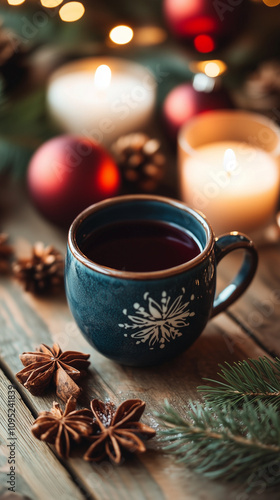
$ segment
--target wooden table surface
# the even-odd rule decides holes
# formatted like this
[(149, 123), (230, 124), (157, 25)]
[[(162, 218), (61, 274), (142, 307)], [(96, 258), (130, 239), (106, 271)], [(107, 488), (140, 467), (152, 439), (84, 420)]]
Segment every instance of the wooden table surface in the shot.
[[(13, 384), (16, 395), (16, 492), (33, 500), (68, 499), (80, 500), (87, 498), (98, 500), (161, 500), (165, 499), (194, 500), (246, 500), (250, 498), (279, 500), (279, 492), (271, 492), (265, 487), (250, 495), (243, 492), (242, 485), (226, 484), (221, 481), (209, 481), (198, 476), (184, 465), (176, 463), (174, 457), (163, 452), (157, 439), (149, 440), (147, 453), (132, 458), (118, 467), (104, 460), (101, 464), (92, 464), (75, 457), (68, 460), (59, 459), (53, 448), (33, 437), (30, 431), (32, 423), (40, 411), (50, 409), (55, 396), (53, 391), (44, 397), (34, 397), (16, 381), (15, 375), (22, 367), (18, 354), (32, 350), (42, 342), (50, 345), (54, 342), (58, 342), (63, 350), (78, 350), (89, 353), (91, 363), (89, 376), (83, 383), (83, 395), (79, 402), (81, 406), (87, 406), (89, 400), (94, 398), (109, 399), (118, 404), (129, 398), (140, 398), (147, 402), (143, 421), (158, 430), (159, 426), (153, 415), (153, 411), (162, 411), (165, 397), (182, 414), (190, 399), (197, 397), (196, 386), (202, 383), (202, 377), (215, 377), (219, 363), (230, 362), (267, 355), (280, 355), (280, 243), (259, 248), (260, 261), (256, 277), (248, 290), (239, 301), (226, 312), (209, 322), (203, 333), (193, 346), (178, 358), (159, 367), (142, 369), (120, 366), (99, 354), (90, 346), (79, 332), (69, 311), (65, 297), (38, 298), (24, 291), (20, 284), (8, 277), (0, 279), (1, 397), (0, 416), (0, 472), (1, 476), (0, 497), (7, 495), (8, 451), (8, 423), (7, 419), (8, 385)], [(32, 207), (24, 191), (13, 186), (2, 190), (1, 196), (2, 202), (1, 229), (9, 234), (19, 256), (28, 253), (31, 244), (38, 240), (52, 244), (65, 253), (66, 234), (45, 221)], [(230, 256), (219, 267), (218, 288), (230, 279), (238, 262), (238, 256)]]

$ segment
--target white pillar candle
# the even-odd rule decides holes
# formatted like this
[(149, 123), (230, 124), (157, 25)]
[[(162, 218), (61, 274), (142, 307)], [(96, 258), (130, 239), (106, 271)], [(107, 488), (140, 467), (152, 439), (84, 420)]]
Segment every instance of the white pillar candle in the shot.
[(99, 57), (79, 60), (66, 65), (53, 74), (47, 87), (47, 104), (50, 114), (60, 128), (65, 132), (86, 135), (106, 145), (110, 144), (118, 137), (134, 131), (143, 129), (150, 120), (155, 106), (156, 90), (156, 83), (150, 72), (142, 66), (127, 60), (112, 58)]
[(181, 129), (179, 136), (179, 172), (181, 197), (189, 205), (204, 212), (212, 225), (216, 234), (235, 230), (250, 233), (262, 227), (270, 221), (274, 215), (279, 195), (280, 174), (279, 165), (280, 143), (280, 130), (270, 121), (263, 117), (249, 113), (234, 111), (216, 111), (201, 115)]

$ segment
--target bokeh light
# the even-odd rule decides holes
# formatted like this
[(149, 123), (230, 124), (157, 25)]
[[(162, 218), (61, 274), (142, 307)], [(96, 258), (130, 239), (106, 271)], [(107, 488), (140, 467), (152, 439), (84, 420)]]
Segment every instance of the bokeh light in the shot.
[(204, 73), (209, 77), (215, 78), (216, 77), (222, 74), (227, 70), (227, 66), (226, 63), (221, 60), (215, 59), (216, 60), (195, 61), (190, 63), (189, 65), (189, 69), (194, 73)]
[(157, 45), (163, 43), (167, 38), (167, 32), (162, 28), (158, 26), (154, 26), (150, 25), (152, 26), (147, 26), (139, 27), (135, 29), (134, 36), (134, 42), (139, 46), (148, 46)]
[(50, 8), (54, 8), (60, 5), (63, 1), (64, 0), (40, 0), (43, 7)]
[(206, 75), (210, 77), (216, 77), (219, 75), (220, 71), (219, 66), (214, 62), (210, 62), (205, 65), (205, 70), (204, 70)]
[(194, 46), (199, 52), (203, 53), (207, 53), (213, 51), (215, 48), (215, 43), (212, 37), (208, 35), (202, 34), (197, 36), (194, 39)]
[(10, 5), (15, 6), (23, 4), (26, 1), (24, 0), (7, 0), (7, 3)]
[(120, 174), (118, 169), (114, 163), (109, 161), (105, 161), (101, 169), (99, 169), (96, 181), (97, 187), (104, 196), (108, 195), (106, 194), (112, 195), (112, 192), (117, 191), (120, 184)]
[(74, 22), (80, 19), (84, 14), (85, 10), (84, 6), (81, 2), (73, 1), (65, 4), (60, 8), (59, 13), (61, 19), (65, 22)]
[(226, 68), (225, 62), (224, 64), (222, 61), (212, 61), (206, 62), (204, 69), (205, 74), (210, 77), (216, 77), (220, 75), (221, 73), (225, 72)]
[(279, 5), (280, 4), (280, 0), (263, 0), (263, 2), (266, 6), (270, 7), (274, 7)]
[(215, 81), (214, 78), (211, 78), (204, 73), (199, 73), (194, 76), (193, 83), (193, 88), (198, 92), (204, 92), (209, 93), (213, 90), (215, 85)]
[(111, 30), (109, 34), (109, 38), (115, 43), (121, 45), (127, 44), (128, 43), (132, 40), (133, 36), (133, 31), (129, 26), (121, 25), (120, 25), (115, 27)]

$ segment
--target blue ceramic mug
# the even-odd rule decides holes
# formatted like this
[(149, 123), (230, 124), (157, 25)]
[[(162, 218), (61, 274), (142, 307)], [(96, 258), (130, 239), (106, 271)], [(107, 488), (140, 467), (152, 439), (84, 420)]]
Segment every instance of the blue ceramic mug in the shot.
[[(70, 309), (81, 331), (88, 341), (103, 355), (123, 364), (139, 366), (152, 365), (168, 360), (185, 350), (196, 340), (203, 330), (208, 320), (227, 308), (243, 293), (250, 283), (256, 271), (258, 258), (256, 250), (251, 240), (245, 235), (235, 232), (215, 238), (211, 226), (203, 215), (189, 208), (183, 203), (167, 198), (150, 195), (130, 195), (108, 199), (87, 208), (73, 222), (69, 231), (65, 273), (66, 293)], [(117, 270), (92, 261), (82, 252), (84, 240), (88, 235), (109, 223), (140, 220), (145, 221), (162, 221), (188, 232), (199, 245), (200, 251), (198, 255), (183, 264), (154, 272), (136, 272)], [(239, 271), (231, 283), (215, 298), (216, 278), (217, 265), (224, 256), (237, 249), (244, 249), (244, 259)]]

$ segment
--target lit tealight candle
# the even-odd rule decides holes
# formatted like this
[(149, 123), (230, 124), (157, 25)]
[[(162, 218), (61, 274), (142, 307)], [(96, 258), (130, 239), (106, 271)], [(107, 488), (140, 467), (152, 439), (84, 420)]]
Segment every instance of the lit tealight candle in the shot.
[(233, 230), (243, 231), (249, 233), (262, 227), (270, 221), (274, 215), (279, 194), (280, 174), (279, 165), (280, 143), (280, 131), (273, 123), (263, 117), (249, 113), (231, 111), (217, 112), (206, 113), (182, 128), (179, 137), (179, 164), (181, 196), (189, 205), (204, 212), (217, 234)]
[(154, 109), (156, 93), (156, 83), (153, 77), (147, 69), (140, 65), (127, 60), (112, 58), (88, 58), (68, 64), (53, 74), (47, 89), (47, 101), (49, 112), (60, 128), (65, 132), (82, 134), (93, 138), (106, 145), (110, 144), (118, 137), (134, 130), (144, 129), (151, 117)]

